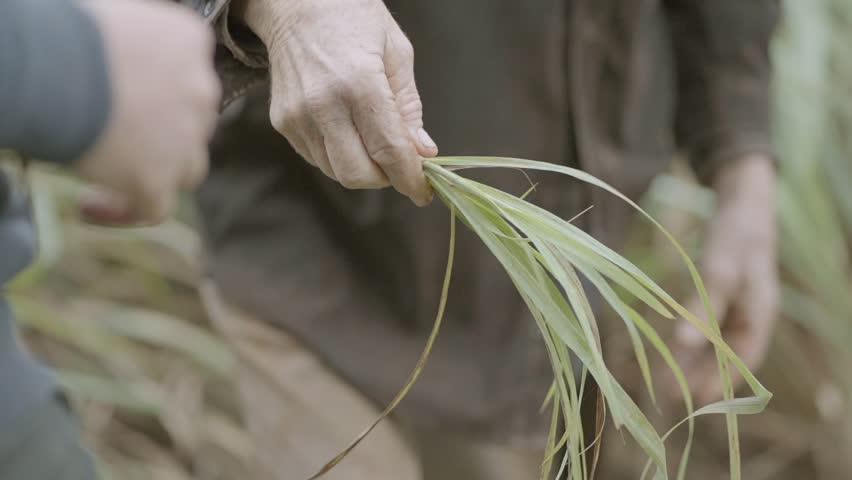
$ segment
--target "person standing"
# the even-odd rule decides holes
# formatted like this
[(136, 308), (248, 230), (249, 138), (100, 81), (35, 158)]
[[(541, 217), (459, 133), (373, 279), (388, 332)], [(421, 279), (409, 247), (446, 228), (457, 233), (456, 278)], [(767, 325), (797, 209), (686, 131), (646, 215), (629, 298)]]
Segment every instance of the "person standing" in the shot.
[[(699, 179), (716, 190), (720, 202), (704, 243), (703, 274), (726, 339), (751, 368), (759, 367), (769, 345), (777, 310), (773, 154), (769, 123), (769, 40), (779, 12), (777, 0), (680, 0), (390, 1), (368, 0), (223, 0), (210, 3), (222, 44), (220, 69), (228, 73), (226, 100), (269, 78), (269, 90), (237, 102), (214, 142), (212, 174), (199, 193), (213, 282), (205, 288), (209, 310), (243, 360), (239, 382), (247, 420), (269, 479), (292, 479), (309, 475), (375, 416), (412, 369), (438, 302), (448, 229), (447, 212), (437, 204), (419, 210), (431, 197), (420, 162), (438, 153), (515, 156), (580, 167), (636, 199), (679, 150), (686, 154)], [(454, 281), (443, 332), (425, 372), (391, 422), (352, 453), (328, 479), (520, 479), (537, 477), (547, 420), (537, 413), (552, 378), (540, 337), (519, 296), (496, 262), (473, 234), (459, 233)], [(630, 215), (624, 205), (569, 180), (532, 176), (540, 184), (532, 200), (562, 216), (571, 217), (591, 204), (596, 207), (578, 222), (601, 240), (617, 247)], [(720, 397), (712, 348), (683, 326), (676, 346), (698, 402)], [(522, 181), (510, 171), (477, 173), (479, 181), (510, 191), (523, 190)]]

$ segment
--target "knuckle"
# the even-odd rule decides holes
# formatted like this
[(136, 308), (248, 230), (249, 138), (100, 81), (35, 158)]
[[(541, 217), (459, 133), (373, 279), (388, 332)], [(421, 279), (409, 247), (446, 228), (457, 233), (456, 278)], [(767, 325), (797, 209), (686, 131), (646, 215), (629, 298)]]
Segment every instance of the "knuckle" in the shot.
[(398, 42), (396, 42), (399, 53), (405, 60), (413, 62), (414, 58), (415, 52), (413, 45), (409, 39), (403, 34), (400, 38)]
[(372, 70), (366, 67), (362, 67), (357, 69), (338, 82), (337, 91), (342, 97), (348, 100), (359, 99), (374, 94), (377, 90), (377, 85), (379, 85), (383, 74), (380, 70)]
[(369, 168), (362, 168), (356, 165), (349, 163), (338, 162), (333, 165), (335, 173), (340, 184), (346, 188), (351, 189), (363, 189), (374, 188), (379, 185), (382, 179), (380, 173), (371, 171)]
[(349, 188), (358, 189), (375, 189), (383, 187), (386, 183), (382, 177), (372, 176), (369, 177), (358, 179), (357, 186)]
[(375, 162), (385, 167), (396, 167), (405, 162), (406, 143), (398, 139), (388, 139), (369, 149), (368, 153)]
[(407, 122), (416, 124), (421, 127), (423, 126), (422, 114), (423, 110), (423, 105), (420, 97), (416, 92), (410, 95), (407, 95), (399, 99), (399, 111), (405, 121)]
[(352, 123), (351, 119), (347, 116), (342, 114), (342, 112), (336, 110), (327, 112), (316, 118), (316, 123), (320, 131), (325, 133), (326, 135), (331, 136), (341, 128), (345, 127), (347, 125)]
[(283, 135), (287, 136), (293, 133), (299, 121), (300, 115), (299, 109), (294, 106), (289, 106), (278, 103), (273, 103), (270, 108), (270, 122), (274, 129)]
[(352, 177), (345, 176), (341, 175), (338, 175), (338, 181), (344, 188), (351, 189), (356, 189), (358, 188), (357, 184)]
[(334, 82), (330, 90), (336, 94), (340, 98), (350, 100), (358, 97), (363, 90), (363, 80), (357, 75), (353, 75), (347, 78), (341, 78)]
[(306, 161), (310, 164), (315, 164), (314, 160), (312, 159), (306, 146), (303, 145), (301, 141), (300, 141), (295, 138), (291, 138), (285, 137), (292, 149)]
[(306, 92), (300, 109), (299, 110), (303, 111), (312, 116), (320, 115), (332, 105), (343, 87), (337, 81), (333, 84), (326, 88), (315, 88)]
[(343, 186), (348, 189), (362, 189), (368, 187), (369, 183), (363, 176), (355, 174), (346, 174), (344, 175), (339, 175), (337, 176), (339, 183)]

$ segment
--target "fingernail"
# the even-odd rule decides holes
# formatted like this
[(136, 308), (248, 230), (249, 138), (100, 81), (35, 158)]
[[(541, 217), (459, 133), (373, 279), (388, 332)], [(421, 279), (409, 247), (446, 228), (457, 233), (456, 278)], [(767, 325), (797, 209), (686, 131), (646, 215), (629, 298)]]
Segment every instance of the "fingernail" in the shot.
[(423, 128), (420, 128), (417, 133), (421, 143), (424, 148), (431, 149), (437, 149), (437, 146), (435, 142)]

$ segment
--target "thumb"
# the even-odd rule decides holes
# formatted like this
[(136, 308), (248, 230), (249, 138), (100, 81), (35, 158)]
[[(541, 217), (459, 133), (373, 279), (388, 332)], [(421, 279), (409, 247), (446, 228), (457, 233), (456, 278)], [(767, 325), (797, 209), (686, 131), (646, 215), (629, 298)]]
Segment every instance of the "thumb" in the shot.
[(422, 101), (416, 83), (414, 72), (414, 53), (411, 42), (400, 32), (398, 35), (388, 35), (384, 58), (385, 70), (391, 90), (394, 96), (398, 110), (409, 133), (410, 138), (416, 146), (419, 155), (428, 158), (435, 157), (438, 153), (438, 148), (435, 142), (424, 128)]
[(416, 128), (415, 134), (417, 139), (417, 148), (420, 155), (427, 158), (431, 158), (437, 156), (438, 152), (438, 148), (435, 142), (423, 127)]

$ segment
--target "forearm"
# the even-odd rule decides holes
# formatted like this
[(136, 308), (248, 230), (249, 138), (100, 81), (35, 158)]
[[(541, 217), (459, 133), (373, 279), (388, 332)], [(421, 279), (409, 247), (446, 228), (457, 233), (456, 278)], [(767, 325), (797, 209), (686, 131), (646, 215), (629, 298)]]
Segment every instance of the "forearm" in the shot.
[(101, 36), (95, 23), (76, 2), (65, 0), (0, 0), (0, 109), (0, 148), (11, 149), (30, 157), (66, 164), (81, 156), (97, 139), (106, 124), (110, 108), (110, 86)]

